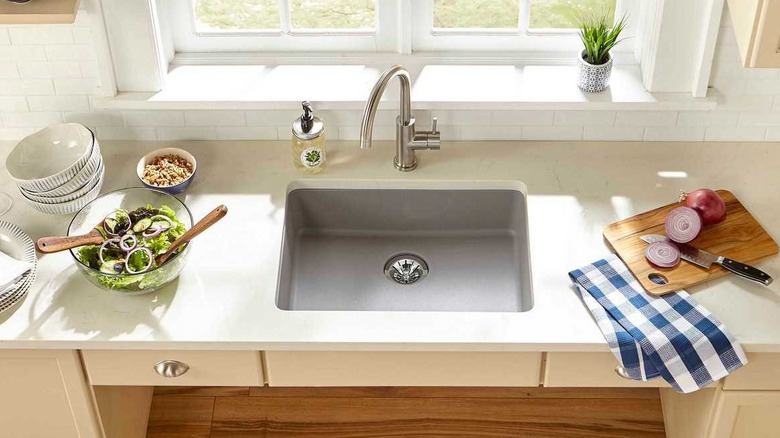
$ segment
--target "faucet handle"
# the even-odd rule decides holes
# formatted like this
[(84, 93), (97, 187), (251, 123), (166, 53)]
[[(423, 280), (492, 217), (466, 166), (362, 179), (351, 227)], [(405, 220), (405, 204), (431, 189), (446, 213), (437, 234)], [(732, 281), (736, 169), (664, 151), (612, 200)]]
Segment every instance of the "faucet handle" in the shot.
[(437, 117), (433, 117), (432, 120), (431, 129), (431, 133), (436, 133), (438, 132), (437, 127), (438, 121)]

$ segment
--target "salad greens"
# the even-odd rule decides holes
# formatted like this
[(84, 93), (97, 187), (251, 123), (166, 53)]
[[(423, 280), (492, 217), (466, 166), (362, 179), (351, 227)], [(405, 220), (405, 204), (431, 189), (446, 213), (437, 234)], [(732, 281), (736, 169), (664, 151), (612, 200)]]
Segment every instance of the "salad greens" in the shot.
[[(181, 268), (181, 257), (172, 258), (159, 268), (154, 260), (161, 254), (167, 252), (173, 242), (186, 232), (186, 227), (176, 216), (175, 212), (165, 204), (156, 209), (151, 204), (129, 212), (119, 208), (104, 219), (100, 232), (104, 239), (103, 245), (90, 245), (80, 248), (78, 255), (80, 262), (93, 270), (87, 270), (88, 274), (102, 286), (110, 290), (127, 291), (137, 291), (161, 286), (176, 276)], [(176, 251), (182, 252), (186, 245)]]

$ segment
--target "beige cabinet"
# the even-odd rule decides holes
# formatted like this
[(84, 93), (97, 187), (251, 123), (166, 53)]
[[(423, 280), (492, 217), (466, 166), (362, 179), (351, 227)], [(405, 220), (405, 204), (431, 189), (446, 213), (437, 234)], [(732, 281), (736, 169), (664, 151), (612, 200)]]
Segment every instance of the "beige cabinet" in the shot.
[(728, 0), (729, 11), (736, 36), (742, 62), (745, 67), (780, 67), (780, 0)]
[(780, 353), (762, 353), (758, 354), (747, 354), (749, 364), (725, 378), (723, 384), (723, 388), (727, 390), (776, 390), (780, 391)]
[[(127, 350), (83, 350), (82, 355), (91, 385), (140, 386), (262, 386), (264, 382), (260, 353), (255, 351), (215, 351), (151, 350), (147, 351)], [(166, 363), (177, 364), (179, 372), (166, 376), (161, 373), (161, 365)]]
[(724, 391), (719, 394), (714, 413), (714, 419), (710, 433), (708, 438), (780, 438), (780, 391)]
[(670, 387), (662, 378), (653, 379), (646, 382), (632, 380), (621, 377), (614, 371), (618, 363), (612, 353), (562, 352), (552, 352), (547, 353), (543, 383), (544, 387), (642, 387), (646, 388), (659, 387)]
[(85, 380), (77, 352), (72, 350), (0, 350), (0, 435), (10, 437), (41, 438), (100, 438), (102, 435), (89, 388)]
[(66, 24), (73, 23), (79, 8), (80, 0), (38, 0), (25, 3), (0, 2), (0, 24)]
[(507, 352), (326, 352), (270, 351), (265, 353), (268, 381), (270, 386), (501, 386), (534, 387), (540, 384), (541, 353)]

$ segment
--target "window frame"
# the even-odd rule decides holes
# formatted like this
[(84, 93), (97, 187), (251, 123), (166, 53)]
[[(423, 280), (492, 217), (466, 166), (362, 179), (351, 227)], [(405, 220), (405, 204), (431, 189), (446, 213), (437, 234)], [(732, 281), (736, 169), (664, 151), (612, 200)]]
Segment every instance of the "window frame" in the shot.
[[(285, 29), (284, 23), (290, 23), (289, 0), (279, 0), (282, 25), (279, 29), (240, 31), (199, 32), (194, 28), (195, 18), (191, 0), (170, 0), (172, 32), (176, 52), (186, 53), (253, 52), (247, 58), (260, 53), (295, 52), (361, 54), (376, 52), (410, 54), (417, 52), (467, 53), (470, 58), (477, 52), (490, 52), (490, 57), (500, 52), (507, 53), (514, 52), (516, 58), (542, 59), (571, 58), (572, 49), (580, 44), (575, 29), (529, 29), (531, 0), (521, 0), (518, 29), (441, 29), (433, 27), (433, 0), (375, 0), (376, 29)], [(617, 0), (615, 16), (629, 13), (629, 24), (624, 34), (631, 39), (615, 49), (619, 62), (637, 62), (626, 55), (634, 51), (635, 23), (639, 14), (639, 0)]]
[[(147, 109), (152, 108), (212, 108), (213, 101), (184, 100), (155, 102), (155, 94), (167, 87), (168, 73), (175, 65), (194, 65), (225, 66), (245, 64), (272, 66), (289, 64), (343, 65), (358, 64), (374, 68), (399, 63), (417, 70), (429, 65), (536, 65), (572, 65), (574, 61), (570, 49), (561, 58), (552, 53), (482, 52), (411, 53), (411, 40), (407, 37), (397, 38), (395, 52), (328, 53), (324, 52), (256, 53), (227, 52), (221, 53), (176, 53), (172, 43), (170, 9), (168, 0), (83, 0), (82, 7), (89, 17), (98, 63), (100, 81), (95, 106), (101, 108)], [(665, 2), (661, 0), (641, 0), (639, 12), (635, 14), (635, 53), (614, 52), (615, 64), (633, 64), (640, 70), (645, 89), (652, 93), (691, 93), (695, 98), (705, 96), (725, 0), (714, 0), (702, 12), (685, 2)], [(408, 35), (412, 20), (408, 6), (413, 0), (393, 0), (399, 8), (399, 35)], [(237, 101), (230, 104), (248, 108), (276, 107), (276, 103), (253, 101)], [(339, 108), (345, 105), (340, 101), (332, 104)], [(690, 50), (700, 55), (690, 57)], [(694, 70), (693, 79), (687, 74)]]

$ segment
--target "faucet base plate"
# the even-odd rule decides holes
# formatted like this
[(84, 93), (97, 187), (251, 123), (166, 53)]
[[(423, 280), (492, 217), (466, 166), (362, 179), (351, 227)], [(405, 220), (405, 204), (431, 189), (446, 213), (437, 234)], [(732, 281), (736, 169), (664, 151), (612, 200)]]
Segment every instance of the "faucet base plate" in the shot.
[(418, 164), (417, 160), (416, 160), (410, 165), (403, 166), (398, 162), (397, 157), (393, 160), (395, 168), (400, 171), (411, 171), (416, 169)]

